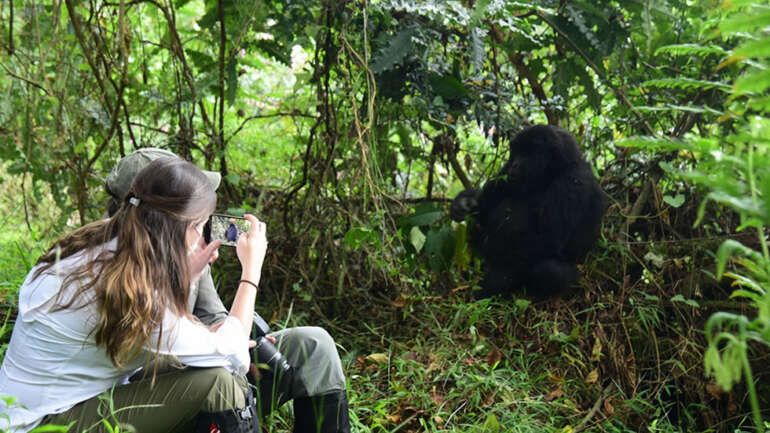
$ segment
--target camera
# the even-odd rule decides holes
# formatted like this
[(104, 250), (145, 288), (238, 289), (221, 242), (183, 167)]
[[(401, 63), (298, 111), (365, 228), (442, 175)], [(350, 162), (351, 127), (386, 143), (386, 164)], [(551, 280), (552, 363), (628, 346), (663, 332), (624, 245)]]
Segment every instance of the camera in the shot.
[(203, 236), (207, 244), (216, 239), (221, 240), (223, 246), (235, 246), (240, 235), (245, 232), (249, 231), (250, 225), (249, 221), (241, 217), (221, 214), (212, 214), (203, 229)]
[(289, 373), (292, 367), (272, 342), (267, 339), (266, 335), (269, 331), (269, 326), (265, 321), (258, 313), (253, 312), (253, 335), (255, 335), (256, 346), (253, 348), (252, 359), (257, 363), (267, 365), (272, 373), (276, 375), (283, 375)]

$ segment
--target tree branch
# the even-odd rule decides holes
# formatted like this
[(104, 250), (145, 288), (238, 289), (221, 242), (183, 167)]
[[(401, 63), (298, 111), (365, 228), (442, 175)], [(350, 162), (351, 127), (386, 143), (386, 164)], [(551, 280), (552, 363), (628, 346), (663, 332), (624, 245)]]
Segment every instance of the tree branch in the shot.
[(281, 117), (287, 116), (290, 117), (303, 117), (312, 119), (316, 119), (318, 117), (305, 113), (301, 112), (295, 109), (289, 112), (278, 112), (269, 114), (259, 115), (254, 115), (246, 117), (242, 122), (226, 140), (225, 142), (228, 142), (234, 138), (246, 125), (251, 120), (268, 118)]
[(536, 12), (537, 16), (547, 24), (560, 36), (564, 39), (567, 43), (604, 82), (613, 92), (617, 98), (621, 100), (639, 120), (650, 136), (656, 136), (655, 131), (649, 124), (644, 117), (627, 98), (623, 92), (618, 89), (598, 66), (589, 58), (587, 54), (570, 39), (567, 34), (563, 31), (541, 12)]

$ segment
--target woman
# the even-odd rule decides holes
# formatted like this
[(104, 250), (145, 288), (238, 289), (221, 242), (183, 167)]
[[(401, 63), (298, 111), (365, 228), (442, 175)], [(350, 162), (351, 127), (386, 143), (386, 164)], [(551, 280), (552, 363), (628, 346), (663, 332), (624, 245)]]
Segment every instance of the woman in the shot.
[[(20, 289), (18, 317), (0, 373), (0, 394), (17, 397), (16, 405), (1, 411), (8, 413), (11, 425), (0, 428), (25, 432), (42, 423), (63, 424), (74, 422), (77, 433), (101, 423), (104, 418), (114, 426), (117, 420), (132, 425), (138, 432), (251, 431), (256, 424), (244, 375), (249, 367), (248, 337), (266, 247), (265, 224), (247, 214), (252, 228), (238, 239), (236, 250), (242, 266), (241, 278), (229, 315), (214, 333), (187, 313), (187, 291), (216, 251), (219, 241), (206, 246), (201, 234), (203, 226), (215, 208), (216, 196), (206, 177), (197, 167), (179, 158), (159, 158), (140, 172), (116, 215), (85, 226), (59, 240), (51, 250), (40, 258)], [(127, 379), (140, 367), (152, 368), (153, 360), (160, 355), (172, 355), (189, 368), (158, 375), (151, 374), (139, 382), (127, 383)]]

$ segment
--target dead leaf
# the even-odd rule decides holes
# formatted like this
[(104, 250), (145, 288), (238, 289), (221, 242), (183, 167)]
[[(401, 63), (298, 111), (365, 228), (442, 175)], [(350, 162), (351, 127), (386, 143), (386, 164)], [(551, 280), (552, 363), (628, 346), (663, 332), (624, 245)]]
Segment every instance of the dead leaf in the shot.
[(595, 339), (593, 347), (591, 353), (590, 361), (594, 362), (598, 362), (602, 356), (603, 355), (602, 350), (603, 347), (599, 338), (595, 336)]
[(545, 399), (548, 402), (552, 401), (565, 395), (561, 385), (558, 386), (558, 387), (551, 391)]
[(498, 349), (494, 348), (487, 354), (486, 358), (487, 364), (491, 367), (495, 366), (496, 364), (500, 362), (502, 358), (502, 354)]
[(441, 405), (442, 402), (443, 404), (444, 397), (437, 390), (435, 386), (434, 386), (431, 391), (430, 393), (430, 397), (433, 402), (437, 405)]
[(604, 410), (607, 415), (613, 415), (615, 410), (611, 403), (612, 397), (610, 397), (604, 400)]
[(375, 353), (368, 355), (365, 359), (366, 361), (380, 364), (384, 364), (388, 362), (388, 355), (384, 353)]
[(588, 385), (590, 385), (597, 382), (599, 375), (598, 369), (594, 369), (586, 376), (584, 382)]
[(386, 419), (390, 422), (394, 424), (397, 424), (401, 422), (402, 418), (400, 414), (396, 413), (397, 414), (386, 415)]
[(451, 293), (454, 294), (458, 293), (458, 292), (466, 290), (472, 287), (469, 285), (461, 285), (451, 290)]
[(435, 417), (434, 415), (433, 421), (436, 423), (437, 427), (441, 428), (443, 427), (444, 419), (437, 415)]
[(705, 388), (708, 393), (715, 399), (719, 399), (724, 392), (723, 388), (721, 386), (711, 383), (707, 384), (706, 384)]
[(557, 384), (561, 384), (566, 380), (562, 377), (557, 375), (550, 373), (552, 374), (548, 374), (547, 379), (552, 383)]

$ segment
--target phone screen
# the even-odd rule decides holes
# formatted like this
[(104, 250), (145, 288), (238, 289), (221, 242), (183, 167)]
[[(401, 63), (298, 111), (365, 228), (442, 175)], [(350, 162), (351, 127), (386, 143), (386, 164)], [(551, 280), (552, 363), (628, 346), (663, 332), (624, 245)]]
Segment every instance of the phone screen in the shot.
[(212, 214), (208, 222), (204, 227), (203, 236), (207, 243), (209, 243), (216, 239), (222, 240), (222, 245), (235, 246), (240, 234), (249, 230), (250, 226), (250, 222), (244, 218), (235, 216), (219, 214)]

